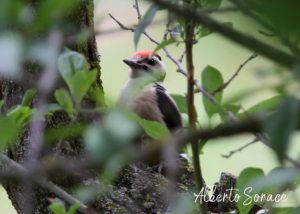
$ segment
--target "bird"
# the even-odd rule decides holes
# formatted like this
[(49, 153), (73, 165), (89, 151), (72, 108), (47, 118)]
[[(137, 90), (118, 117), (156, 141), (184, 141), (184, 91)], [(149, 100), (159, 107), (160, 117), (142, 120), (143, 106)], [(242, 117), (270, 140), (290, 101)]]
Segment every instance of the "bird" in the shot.
[[(117, 105), (123, 106), (124, 108), (137, 114), (141, 118), (146, 120), (159, 122), (167, 128), (172, 133), (178, 132), (182, 127), (182, 118), (176, 103), (169, 93), (164, 87), (163, 84), (166, 74), (166, 68), (160, 56), (155, 52), (147, 50), (143, 50), (133, 54), (130, 59), (124, 59), (123, 62), (129, 66), (129, 77), (120, 92), (117, 101)], [(180, 150), (179, 153), (181, 158), (187, 160), (187, 155)]]
[(137, 114), (141, 118), (146, 120), (159, 122), (172, 132), (174, 132), (182, 128), (182, 119), (176, 103), (164, 87), (163, 84), (166, 74), (166, 68), (160, 56), (152, 51), (146, 50), (142, 50), (132, 55), (130, 59), (125, 59), (122, 61), (129, 66), (129, 77), (119, 94), (117, 101), (117, 105), (120, 105), (129, 110)]

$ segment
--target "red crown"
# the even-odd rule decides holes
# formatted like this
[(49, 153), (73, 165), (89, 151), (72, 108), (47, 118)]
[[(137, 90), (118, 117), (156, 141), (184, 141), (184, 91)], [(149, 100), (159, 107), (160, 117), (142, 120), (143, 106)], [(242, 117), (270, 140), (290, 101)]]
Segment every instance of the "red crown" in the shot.
[[(154, 52), (152, 51), (147, 50), (143, 50), (138, 52), (137, 52), (130, 57), (132, 57), (139, 56), (148, 57)], [(160, 56), (156, 53), (153, 54), (158, 56)]]

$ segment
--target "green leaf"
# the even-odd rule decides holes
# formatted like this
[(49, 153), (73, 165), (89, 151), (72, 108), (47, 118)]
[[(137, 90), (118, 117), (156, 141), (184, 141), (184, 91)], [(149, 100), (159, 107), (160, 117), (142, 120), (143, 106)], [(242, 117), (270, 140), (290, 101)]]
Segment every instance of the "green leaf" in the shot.
[(20, 125), (23, 125), (29, 122), (30, 122), (31, 117), (36, 111), (36, 109), (31, 109), (27, 106), (15, 105), (17, 106), (14, 106), (8, 111), (7, 116), (8, 116), (13, 119), (14, 119), (14, 121)]
[(84, 56), (74, 51), (67, 51), (60, 55), (60, 56), (58, 60), (58, 68), (63, 78), (70, 88), (71, 82), (73, 77), (77, 72), (82, 71), (88, 71), (90, 66), (88, 62)]
[(233, 28), (233, 23), (231, 22), (226, 22), (222, 23), (222, 24), (226, 25), (231, 28)]
[[(292, 209), (294, 208), (292, 207), (277, 207), (272, 209), (272, 214), (283, 214)], [(266, 213), (268, 213), (267, 211)]]
[(98, 87), (92, 87), (90, 91), (89, 92), (89, 97), (90, 101), (92, 101), (101, 106), (105, 106), (106, 105), (105, 103), (105, 99), (104, 92)]
[(65, 108), (60, 105), (53, 103), (52, 104), (48, 104), (47, 107), (46, 111), (48, 112), (52, 112), (59, 111), (64, 109)]
[[(202, 72), (202, 85), (204, 89), (210, 93), (217, 89), (219, 86), (223, 85), (223, 78), (221, 73), (216, 69), (208, 65)], [(220, 108), (211, 102), (206, 96), (202, 95), (203, 99), (203, 102), (205, 110), (209, 118), (211, 118), (214, 114), (219, 112)], [(222, 91), (215, 94), (214, 97), (218, 102), (219, 103), (221, 103), (222, 99), (223, 89)]]
[[(88, 203), (94, 199), (99, 193), (94, 187), (93, 185), (82, 185), (77, 187), (72, 190), (72, 195), (84, 203)], [(103, 178), (101, 174), (101, 178), (103, 181)]]
[(54, 214), (67, 214), (66, 211), (64, 203), (60, 200), (59, 199), (55, 199), (55, 202), (50, 205), (49, 207)]
[(32, 100), (36, 92), (36, 90), (34, 89), (29, 89), (31, 90), (27, 90), (24, 96), (22, 101), (21, 106), (30, 106)]
[(269, 136), (271, 140), (270, 142), (271, 146), (275, 151), (280, 162), (282, 162), (284, 158), (289, 144), (289, 140), (291, 135), (295, 129), (297, 125), (299, 116), (299, 110), (300, 104), (299, 100), (295, 99), (291, 97), (287, 97), (284, 101), (278, 108), (277, 112), (272, 115), (264, 122), (263, 127), (265, 131)]
[(293, 190), (298, 187), (299, 183), (299, 178), (300, 174), (298, 170), (294, 168), (290, 167), (277, 167), (273, 169), (272, 169), (267, 176), (258, 178), (252, 181), (249, 185), (255, 189), (259, 190), (264, 193), (271, 194), (275, 194), (281, 193), (286, 190)]
[(201, 38), (211, 34), (215, 32), (216, 31), (212, 30), (211, 29), (204, 26), (202, 26), (199, 32), (199, 38)]
[[(274, 207), (272, 210), (272, 214), (295, 214), (299, 213), (299, 207), (298, 209), (294, 207)], [(269, 213), (268, 211), (267, 213)]]
[(241, 108), (241, 106), (239, 105), (231, 105), (229, 104), (224, 106), (225, 109), (231, 111), (235, 116)]
[(140, 119), (138, 121), (139, 123), (143, 128), (147, 134), (148, 135), (153, 138), (156, 139), (162, 139), (168, 135), (170, 134), (169, 130), (164, 126), (160, 123), (155, 121), (151, 121)]
[[(228, 105), (224, 105), (224, 107), (225, 109), (230, 111), (235, 115), (237, 115), (238, 111), (242, 108), (241, 107), (240, 105), (236, 105), (226, 104)], [(221, 117), (222, 121), (227, 121), (228, 119), (227, 115), (225, 115), (227, 114), (223, 112), (219, 112), (219, 113)]]
[[(179, 112), (182, 113), (188, 114), (187, 102), (186, 97), (182, 95), (172, 94), (171, 95), (172, 99), (173, 98), (177, 105)], [(197, 116), (197, 112), (195, 107), (196, 118)]]
[[(273, 26), (274, 31), (286, 34), (286, 38), (291, 37), (298, 36), (300, 32), (300, 29), (298, 28), (299, 24), (298, 20), (300, 20), (299, 7), (300, 9), (300, 1), (262, 1), (249, 0), (245, 1), (231, 1), (237, 5), (241, 4), (249, 10), (254, 11), (265, 23), (266, 21)], [(297, 45), (293, 43), (294, 47)]]
[(222, 0), (201, 0), (202, 6), (205, 8), (215, 8), (215, 9), (219, 8), (220, 4), (221, 4)]
[[(294, 208), (287, 210), (284, 212), (281, 213), (283, 214), (299, 214), (300, 212), (300, 207), (295, 207), (297, 208)], [(276, 214), (278, 213), (273, 213)]]
[(154, 49), (153, 53), (154, 51), (154, 53), (163, 48), (177, 41), (171, 40), (166, 40), (162, 42)]
[(76, 104), (78, 105), (81, 101), (88, 90), (95, 81), (96, 79), (97, 73), (97, 69), (94, 69), (90, 71), (78, 71), (72, 79), (70, 88), (72, 96), (73, 97)]
[(159, 7), (155, 4), (151, 6), (147, 11), (140, 21), (136, 29), (135, 28), (134, 36), (134, 40), (135, 46), (136, 48), (141, 35), (145, 30), (151, 23)]
[(204, 152), (203, 153), (203, 148), (206, 144), (208, 141), (208, 139), (202, 139), (198, 142), (199, 146), (198, 144), (199, 154), (203, 154)]
[(173, 98), (177, 105), (179, 112), (182, 113), (188, 114), (187, 101), (185, 96), (175, 94), (171, 94), (172, 99)]
[(70, 208), (67, 213), (68, 214), (74, 214), (77, 210), (77, 209), (83, 204), (79, 202), (77, 203)]
[[(274, 110), (279, 104), (283, 99), (284, 97), (281, 95), (277, 95), (279, 96), (275, 96), (269, 99), (264, 100), (248, 109), (246, 112), (248, 113), (246, 114), (252, 115), (260, 111), (267, 111)], [(238, 116), (240, 117), (245, 116), (245, 113), (240, 113)]]
[[(105, 127), (107, 132), (111, 133), (112, 136), (119, 142), (123, 142), (128, 143), (132, 141), (136, 136), (136, 134), (140, 129), (139, 125), (133, 119), (131, 115), (126, 111), (119, 109), (111, 109), (108, 113), (107, 117), (105, 120)], [(126, 126), (123, 125), (126, 124)]]
[(3, 26), (3, 24), (9, 24), (11, 25), (19, 23), (20, 15), (23, 11), (24, 14), (24, 5), (26, 3), (21, 0), (16, 0), (12, 1), (8, 0), (1, 0), (0, 3), (0, 25)]
[(34, 109), (26, 108), (22, 113), (19, 118), (18, 121), (19, 124), (22, 125), (26, 124), (30, 122), (32, 117), (36, 112), (36, 109)]
[(148, 135), (153, 138), (156, 139), (162, 139), (170, 134), (169, 130), (164, 126), (160, 123), (155, 121), (150, 121), (142, 119), (136, 114), (131, 112), (127, 112), (130, 117), (139, 123), (143, 128), (147, 134)]
[[(237, 202), (237, 206), (241, 214), (247, 214), (251, 209), (255, 203), (253, 199), (250, 202), (249, 196), (253, 196), (255, 194), (259, 194), (260, 190), (256, 188), (254, 188), (250, 193), (248, 188), (247, 190), (245, 189), (249, 187), (249, 183), (256, 179), (260, 177), (264, 177), (264, 173), (262, 169), (258, 168), (253, 168), (249, 167), (249, 168), (244, 169), (240, 174), (237, 180), (235, 189), (239, 190), (235, 193), (240, 195), (241, 196)], [(246, 194), (244, 194), (244, 191), (246, 191)]]
[(61, 88), (61, 89), (56, 90), (54, 95), (56, 99), (60, 106), (61, 106), (70, 114), (72, 114), (73, 104), (73, 103), (68, 91), (65, 89)]
[(80, 137), (85, 130), (86, 130), (87, 126), (86, 124), (82, 123), (81, 124), (75, 123), (76, 124), (67, 125), (63, 125), (56, 129), (52, 129), (45, 132), (45, 136), (44, 138), (46, 143), (50, 144), (59, 141), (60, 139), (67, 138), (73, 138)]
[(190, 195), (192, 194), (185, 193), (185, 194), (180, 195), (176, 202), (170, 211), (169, 214), (181, 214), (186, 213), (184, 214), (191, 213), (200, 213), (199, 210), (199, 206), (196, 205), (198, 204), (194, 202), (194, 198)]
[[(206, 36), (211, 35), (209, 34), (215, 33), (215, 31), (210, 29), (210, 28), (205, 27), (207, 26), (202, 26), (199, 32), (199, 39)], [(232, 28), (233, 26), (232, 22), (225, 22), (221, 24), (227, 25), (227, 26)]]
[(109, 134), (108, 134), (103, 126), (98, 126), (92, 125), (94, 126), (91, 126), (85, 131), (84, 136), (84, 140), (86, 149), (88, 150), (92, 158), (93, 158), (99, 161), (103, 161), (110, 157), (115, 153), (118, 148), (114, 145), (120, 142), (114, 142), (112, 138), (110, 138)]
[(0, 147), (2, 148), (10, 143), (12, 143), (16, 138), (19, 134), (21, 130), (21, 128), (13, 118), (9, 117), (3, 117), (5, 118), (0, 118)]

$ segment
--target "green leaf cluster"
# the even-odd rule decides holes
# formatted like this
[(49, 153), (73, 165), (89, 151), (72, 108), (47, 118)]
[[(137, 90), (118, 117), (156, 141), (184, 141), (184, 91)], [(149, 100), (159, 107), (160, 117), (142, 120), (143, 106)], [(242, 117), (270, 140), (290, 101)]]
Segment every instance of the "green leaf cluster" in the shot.
[(76, 203), (75, 205), (71, 206), (71, 207), (67, 212), (66, 209), (64, 202), (57, 198), (51, 200), (53, 200), (53, 201), (49, 207), (54, 214), (74, 214), (78, 209), (81, 205), (83, 203)]
[(65, 89), (58, 89), (55, 93), (55, 97), (59, 105), (70, 115), (72, 115), (79, 112), (80, 107), (80, 103), (96, 79), (97, 73), (97, 69), (95, 69), (88, 71), (90, 67), (85, 57), (78, 53), (70, 50), (66, 50), (58, 59), (58, 68), (60, 73), (69, 88), (69, 92)]

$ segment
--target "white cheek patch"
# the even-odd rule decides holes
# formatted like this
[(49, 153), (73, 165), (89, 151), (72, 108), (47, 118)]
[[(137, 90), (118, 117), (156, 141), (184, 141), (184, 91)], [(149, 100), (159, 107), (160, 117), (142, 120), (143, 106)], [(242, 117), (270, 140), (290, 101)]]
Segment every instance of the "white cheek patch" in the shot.
[(188, 155), (185, 153), (181, 153), (179, 154), (180, 156), (181, 157), (188, 161)]

